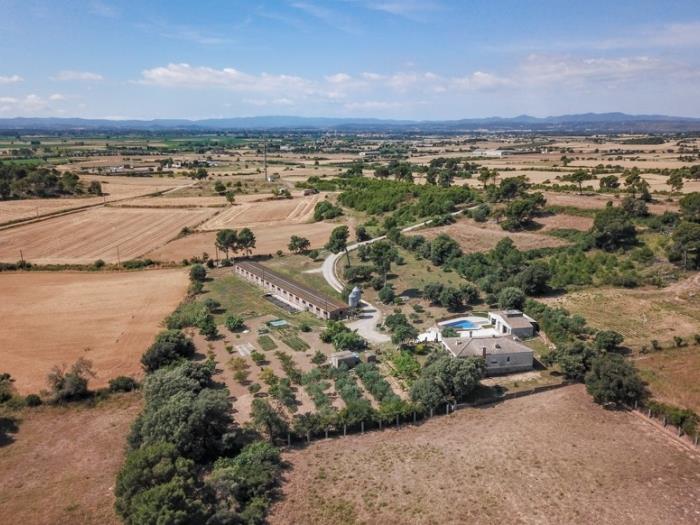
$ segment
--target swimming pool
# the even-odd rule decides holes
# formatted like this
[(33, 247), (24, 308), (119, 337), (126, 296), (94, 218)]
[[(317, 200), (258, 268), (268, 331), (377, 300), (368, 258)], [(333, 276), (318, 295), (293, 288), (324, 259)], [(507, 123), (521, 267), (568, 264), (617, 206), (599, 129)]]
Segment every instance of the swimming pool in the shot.
[(472, 330), (480, 328), (480, 325), (466, 319), (460, 319), (455, 321), (442, 324), (443, 327), (450, 327), (459, 330)]

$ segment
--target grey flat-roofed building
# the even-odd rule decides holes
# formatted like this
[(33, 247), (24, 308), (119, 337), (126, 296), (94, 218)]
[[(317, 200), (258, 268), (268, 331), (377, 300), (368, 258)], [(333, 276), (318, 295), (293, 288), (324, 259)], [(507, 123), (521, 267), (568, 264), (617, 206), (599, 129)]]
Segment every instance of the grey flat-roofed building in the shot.
[(503, 310), (501, 311), (493, 311), (488, 314), (489, 320), (499, 334), (510, 335), (522, 338), (527, 338), (535, 336), (535, 324), (533, 320), (522, 312), (518, 310)]
[(442, 338), (442, 344), (454, 358), (479, 357), (484, 358), (486, 365), (486, 375), (493, 375), (527, 371), (532, 369), (534, 355), (533, 350), (509, 336), (478, 338), (462, 337)]
[(350, 351), (339, 351), (331, 354), (329, 360), (332, 367), (337, 368), (344, 364), (349, 368), (351, 368), (358, 364), (360, 361), (358, 354)]
[(348, 306), (339, 300), (300, 284), (258, 263), (247, 261), (242, 261), (234, 264), (233, 268), (235, 273), (277, 296), (301, 310), (306, 310), (323, 319), (337, 319), (343, 317), (348, 312)]

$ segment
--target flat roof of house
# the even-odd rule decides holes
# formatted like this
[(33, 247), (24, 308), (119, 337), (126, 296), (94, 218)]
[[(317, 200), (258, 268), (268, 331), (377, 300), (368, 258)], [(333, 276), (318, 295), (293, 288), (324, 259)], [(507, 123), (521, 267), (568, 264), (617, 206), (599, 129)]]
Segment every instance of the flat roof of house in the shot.
[(497, 315), (502, 319), (504, 323), (508, 324), (512, 328), (529, 328), (533, 326), (531, 321), (529, 321), (521, 311), (515, 310), (505, 310), (503, 311), (498, 311), (490, 312), (491, 315)]
[(258, 263), (249, 261), (236, 262), (234, 266), (245, 270), (270, 283), (291, 293), (310, 304), (324, 310), (331, 312), (347, 309), (347, 305), (339, 300), (300, 284)]
[(456, 357), (467, 357), (471, 356), (482, 357), (484, 347), (487, 355), (525, 353), (533, 354), (533, 350), (509, 336), (502, 337), (470, 338), (453, 337), (441, 339), (443, 343), (450, 352)]

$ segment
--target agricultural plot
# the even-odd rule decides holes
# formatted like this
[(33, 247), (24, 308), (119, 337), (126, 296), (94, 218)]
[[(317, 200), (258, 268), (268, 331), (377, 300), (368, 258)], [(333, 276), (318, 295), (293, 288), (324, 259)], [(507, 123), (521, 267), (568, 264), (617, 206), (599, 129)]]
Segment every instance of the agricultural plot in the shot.
[(690, 409), (700, 414), (700, 362), (700, 346), (691, 341), (689, 345), (680, 348), (668, 347), (638, 357), (635, 361), (635, 365), (640, 371), (642, 377), (647, 383), (655, 398), (663, 402)]
[(0, 235), (0, 260), (13, 262), (19, 260), (21, 249), (25, 260), (41, 264), (87, 264), (99, 259), (109, 262), (123, 261), (135, 258), (155, 249), (178, 235), (184, 226), (194, 227), (216, 212), (212, 209), (183, 210), (137, 209), (119, 209), (102, 207), (5, 230)]
[(696, 523), (700, 510), (700, 454), (677, 444), (674, 438), (631, 413), (607, 410), (593, 403), (580, 385), (513, 400), (490, 407), (458, 411), (453, 416), (436, 418), (419, 426), (317, 442), (307, 447), (291, 450), (283, 456), (293, 467), (288, 471), (282, 499), (272, 508), (271, 524), (422, 523)]
[(246, 203), (232, 207), (203, 224), (200, 229), (205, 230), (219, 230), (225, 228), (237, 228), (245, 226), (252, 228), (257, 225), (261, 226), (276, 222), (288, 224), (298, 224), (309, 222), (312, 218), (315, 205), (321, 198), (320, 194), (310, 196), (290, 199), (271, 200), (252, 203)]
[(72, 363), (81, 357), (91, 360), (97, 375), (90, 386), (98, 387), (105, 386), (110, 379), (119, 375), (141, 375), (140, 357), (161, 327), (161, 322), (184, 297), (189, 282), (184, 269), (133, 272), (19, 273), (0, 273), (0, 315), (4, 321), (0, 324), (0, 340), (2, 344), (2, 368), (16, 379), (16, 386), (21, 394), (35, 393), (46, 387), (46, 378), (52, 367)]
[[(547, 191), (543, 193), (547, 201), (547, 205), (559, 206), (590, 210), (602, 209), (606, 206), (608, 202), (612, 201), (614, 205), (619, 205), (621, 197), (613, 195), (595, 194), (589, 194), (579, 195), (575, 193), (561, 193)], [(648, 204), (648, 208), (651, 213), (657, 214), (661, 214), (667, 211), (677, 212), (679, 207), (676, 201), (670, 202), (660, 202)]]

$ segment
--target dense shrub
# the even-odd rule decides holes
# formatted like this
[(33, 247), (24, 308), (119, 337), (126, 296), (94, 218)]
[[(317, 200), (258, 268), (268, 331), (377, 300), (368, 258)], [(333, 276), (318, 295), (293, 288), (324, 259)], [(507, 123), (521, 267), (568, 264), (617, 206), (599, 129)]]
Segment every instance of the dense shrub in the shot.
[(142, 356), (141, 361), (144, 368), (147, 372), (152, 372), (162, 367), (184, 358), (189, 358), (193, 356), (195, 351), (194, 343), (184, 334), (178, 330), (165, 330), (158, 334), (154, 342), (146, 351)]
[(635, 368), (619, 354), (604, 354), (593, 359), (589, 370), (585, 376), (586, 389), (596, 402), (601, 404), (610, 403), (630, 405), (644, 397), (645, 393), (644, 385)]
[(130, 377), (126, 376), (119, 376), (114, 378), (109, 381), (109, 388), (110, 392), (129, 392), (134, 390), (138, 388), (139, 386), (138, 382), (134, 379)]

